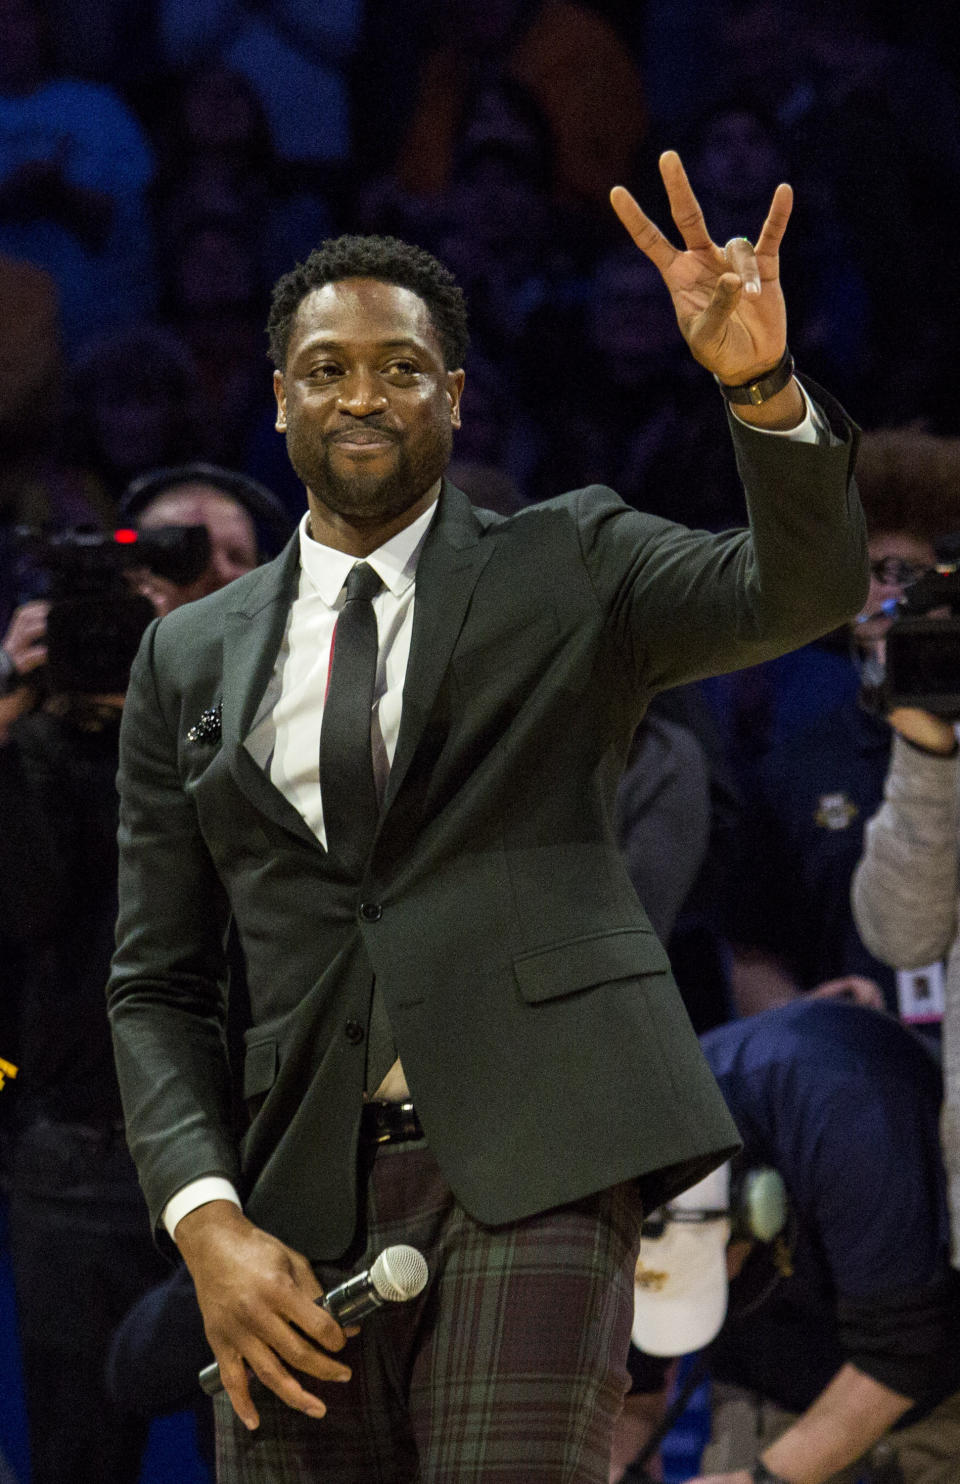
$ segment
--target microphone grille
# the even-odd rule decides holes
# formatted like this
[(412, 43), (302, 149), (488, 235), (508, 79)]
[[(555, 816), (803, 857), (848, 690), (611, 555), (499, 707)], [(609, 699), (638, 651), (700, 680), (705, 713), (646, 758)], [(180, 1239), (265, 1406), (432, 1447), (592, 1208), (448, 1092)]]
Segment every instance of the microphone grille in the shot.
[(428, 1276), (428, 1266), (422, 1254), (410, 1245), (399, 1244), (388, 1247), (381, 1252), (370, 1269), (370, 1279), (378, 1295), (386, 1301), (405, 1301), (417, 1296), (425, 1287)]

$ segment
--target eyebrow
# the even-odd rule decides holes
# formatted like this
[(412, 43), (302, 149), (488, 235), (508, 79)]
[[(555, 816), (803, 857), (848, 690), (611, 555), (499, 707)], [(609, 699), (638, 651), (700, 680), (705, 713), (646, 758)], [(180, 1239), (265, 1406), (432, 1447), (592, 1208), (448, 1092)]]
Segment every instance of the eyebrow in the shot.
[[(409, 349), (423, 352), (429, 349), (423, 342), (407, 337), (400, 337), (370, 342), (378, 350), (402, 349)], [(314, 339), (309, 340), (301, 348), (299, 354), (309, 354), (321, 350), (342, 350), (348, 348), (335, 337), (321, 334)]]

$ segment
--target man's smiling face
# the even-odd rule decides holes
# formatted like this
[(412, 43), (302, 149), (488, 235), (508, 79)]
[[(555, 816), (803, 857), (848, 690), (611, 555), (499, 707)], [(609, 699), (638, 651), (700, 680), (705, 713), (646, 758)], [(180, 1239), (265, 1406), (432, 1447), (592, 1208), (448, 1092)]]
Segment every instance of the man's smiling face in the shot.
[(445, 368), (439, 337), (423, 300), (409, 289), (370, 278), (348, 278), (312, 290), (299, 305), (291, 328), (285, 369), (274, 374), (279, 431), (285, 431), (290, 462), (306, 486), (315, 536), (330, 525), (362, 533), (406, 525), (430, 503), (451, 454), (453, 429), (460, 425), (459, 406), (464, 373)]

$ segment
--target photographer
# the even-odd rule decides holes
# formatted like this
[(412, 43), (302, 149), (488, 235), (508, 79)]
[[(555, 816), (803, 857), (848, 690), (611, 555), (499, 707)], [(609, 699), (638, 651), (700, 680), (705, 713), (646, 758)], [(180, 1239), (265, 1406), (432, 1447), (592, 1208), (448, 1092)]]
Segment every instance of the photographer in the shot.
[(895, 606), (909, 585), (935, 567), (938, 543), (960, 525), (960, 441), (901, 428), (864, 434), (858, 453), (857, 478), (867, 518), (871, 581), (865, 606), (830, 654), (820, 651), (823, 684), (805, 682), (812, 705), (830, 677), (845, 690), (845, 698), (811, 725), (771, 749), (758, 766), (739, 834), (740, 869), (730, 873), (732, 898), (725, 928), (733, 943), (732, 978), (737, 1008), (744, 1014), (791, 1000), (799, 993), (836, 994), (897, 1012), (908, 1022), (924, 1020), (934, 1036), (933, 1010), (920, 999), (926, 982), (920, 974), (894, 973), (862, 939), (850, 911), (850, 880), (861, 854), (864, 823), (880, 805), (892, 738), (885, 716), (863, 706), (862, 691), (881, 671), (884, 644)]
[[(960, 1276), (950, 1267), (946, 1197), (937, 1136), (940, 1082), (936, 1060), (916, 1036), (891, 1018), (858, 1006), (832, 1002), (799, 1001), (709, 1031), (700, 1042), (744, 1142), (725, 1183), (717, 1171), (646, 1222), (637, 1269), (637, 1303), (629, 1364), (636, 1394), (626, 1402), (619, 1457), (634, 1455), (644, 1438), (643, 1420), (663, 1379), (664, 1358), (709, 1347), (707, 1361), (713, 1383), (712, 1432), (697, 1484), (953, 1484), (960, 1475)], [(624, 1478), (640, 1479), (640, 1470), (630, 1467)]]
[(120, 503), (120, 514), (142, 532), (171, 527), (204, 526), (208, 539), (208, 559), (202, 569), (187, 580), (175, 580), (153, 569), (139, 573), (138, 589), (149, 598), (160, 615), (216, 591), (257, 566), (261, 560), (278, 553), (292, 532), (292, 523), (278, 498), (262, 484), (236, 471), (205, 462), (196, 461), (151, 471), (132, 482)]
[(7, 685), (0, 699), (0, 726), (9, 712), (0, 747), (0, 938), (10, 949), (9, 994), (19, 1022), (15, 1031), (19, 1077), (8, 1103), (14, 1120), (10, 1185), (10, 1230), (34, 1484), (136, 1484), (150, 1420), (121, 1409), (108, 1393), (104, 1373), (112, 1332), (130, 1307), (170, 1270), (151, 1239), (148, 1216), (126, 1145), (104, 999), (116, 915), (118, 739), (129, 669), (144, 629), (157, 613), (229, 582), (234, 563), (248, 569), (258, 561), (254, 519), (280, 521), (283, 513), (268, 492), (228, 470), (193, 464), (147, 476), (127, 492), (132, 515), (144, 517), (138, 539), (121, 541), (91, 530), (25, 538), (25, 563), (44, 595), (19, 606), (1, 644)]
[[(132, 653), (154, 609), (130, 590), (118, 568), (99, 575), (100, 595), (91, 595), (90, 551), (112, 560), (108, 546), (75, 545), (62, 536), (50, 552), (57, 569), (49, 600), (19, 607), (4, 641), (15, 684), (5, 700), (18, 714), (0, 750), (0, 812), (8, 826), (0, 837), (0, 867), (5, 885), (0, 933), (15, 949), (18, 973), (13, 989), (20, 1070), (11, 1105), (14, 1121), (9, 1194), (10, 1236), (34, 1484), (105, 1479), (134, 1484), (146, 1438), (146, 1424), (123, 1417), (108, 1402), (102, 1375), (109, 1334), (129, 1303), (162, 1274), (163, 1263), (145, 1231), (145, 1212), (125, 1143), (103, 999), (104, 972), (111, 950), (116, 907), (116, 772), (119, 723)], [(70, 594), (70, 559), (80, 563), (79, 595)]]
[(852, 881), (853, 914), (864, 942), (881, 959), (901, 970), (947, 961), (943, 992), (942, 1046), (944, 1091), (940, 1125), (943, 1156), (948, 1175), (954, 1265), (960, 1266), (960, 920), (958, 916), (960, 837), (958, 750), (954, 721), (916, 706), (897, 705), (890, 710), (888, 720), (895, 734), (881, 807), (866, 826), (864, 852)]

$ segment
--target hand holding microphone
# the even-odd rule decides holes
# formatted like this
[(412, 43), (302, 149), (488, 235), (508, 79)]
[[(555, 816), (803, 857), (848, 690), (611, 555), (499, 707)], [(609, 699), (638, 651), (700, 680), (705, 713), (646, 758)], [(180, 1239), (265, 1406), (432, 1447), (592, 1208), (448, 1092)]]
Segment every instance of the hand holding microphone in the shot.
[(250, 1388), (251, 1374), (288, 1406), (314, 1418), (326, 1415), (326, 1401), (304, 1383), (304, 1376), (320, 1382), (350, 1382), (351, 1367), (338, 1357), (347, 1339), (335, 1316), (323, 1306), (324, 1295), (308, 1258), (253, 1223), (231, 1200), (215, 1199), (187, 1213), (177, 1224), (173, 1236), (192, 1277), (209, 1344), (219, 1364), (221, 1381), (238, 1418), (250, 1431), (258, 1427), (260, 1419)]
[[(428, 1271), (426, 1261), (418, 1250), (408, 1245), (398, 1244), (384, 1249), (369, 1268), (333, 1288), (325, 1295), (315, 1301), (342, 1326), (355, 1324), (386, 1304), (406, 1301), (420, 1295), (427, 1281)], [(211, 1397), (223, 1389), (218, 1363), (214, 1362), (199, 1372), (200, 1386)]]

